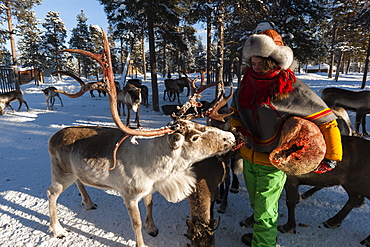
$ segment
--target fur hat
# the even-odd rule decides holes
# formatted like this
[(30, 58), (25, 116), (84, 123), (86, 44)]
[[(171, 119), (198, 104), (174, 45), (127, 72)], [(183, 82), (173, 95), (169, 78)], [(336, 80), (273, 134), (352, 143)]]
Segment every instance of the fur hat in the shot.
[(250, 36), (246, 41), (243, 48), (243, 62), (247, 64), (251, 68), (250, 59), (252, 56), (269, 57), (273, 58), (277, 63), (278, 66), (283, 69), (286, 69), (290, 67), (293, 61), (293, 52), (290, 47), (284, 46), (281, 36), (275, 31), (270, 29), (265, 31), (260, 34), (255, 34)]

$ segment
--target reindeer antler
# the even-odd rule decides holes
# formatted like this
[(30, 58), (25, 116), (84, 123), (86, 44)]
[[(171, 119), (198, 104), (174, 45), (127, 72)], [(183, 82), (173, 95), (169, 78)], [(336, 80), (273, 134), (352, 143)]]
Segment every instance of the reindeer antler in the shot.
[(175, 130), (168, 126), (161, 129), (153, 130), (144, 130), (132, 129), (123, 124), (119, 116), (117, 108), (117, 94), (114, 80), (114, 76), (112, 67), (110, 51), (108, 39), (104, 29), (102, 29), (103, 37), (103, 42), (104, 46), (101, 54), (96, 54), (86, 51), (78, 49), (66, 49), (59, 52), (66, 52), (82, 54), (92, 58), (98, 62), (101, 66), (103, 70), (103, 80), (98, 82), (84, 84), (81, 79), (75, 76), (70, 76), (74, 74), (66, 72), (58, 72), (60, 73), (68, 75), (77, 80), (81, 84), (81, 88), (79, 92), (74, 94), (69, 94), (64, 92), (58, 91), (69, 97), (74, 98), (78, 97), (82, 95), (86, 92), (90, 90), (101, 89), (107, 92), (109, 96), (111, 113), (114, 121), (117, 126), (124, 132), (130, 135), (143, 136), (156, 136), (174, 132)]
[[(79, 49), (66, 49), (59, 52), (66, 52), (82, 54), (92, 58), (100, 64), (103, 70), (103, 81), (84, 83), (81, 79), (70, 72), (60, 71), (53, 72), (53, 74), (59, 73), (70, 76), (79, 82), (81, 86), (80, 92), (74, 93), (69, 93), (61, 91), (57, 91), (69, 97), (74, 98), (80, 97), (87, 91), (99, 89), (106, 91), (109, 96), (111, 113), (115, 124), (124, 132), (130, 135), (141, 136), (156, 136), (174, 132), (180, 127), (176, 123), (172, 126), (167, 126), (160, 129), (152, 130), (144, 130), (132, 129), (123, 124), (119, 116), (117, 108), (117, 95), (112, 66), (109, 44), (105, 31), (102, 28), (104, 48), (101, 54), (97, 54)], [(216, 100), (210, 109), (195, 115), (189, 114), (185, 116), (185, 119), (192, 119), (204, 117), (210, 117), (224, 122), (223, 118), (229, 116), (231, 114), (218, 114), (217, 112), (221, 107), (225, 105), (232, 95), (232, 86), (230, 95), (226, 97), (223, 95)], [(181, 108), (179, 116), (172, 116), (177, 120), (184, 119), (184, 115), (190, 107), (202, 105), (196, 101), (204, 90), (217, 84), (217, 83), (196, 87), (195, 82), (198, 77), (191, 81), (192, 95), (186, 103)]]
[(81, 80), (82, 79), (72, 73), (65, 71), (55, 71), (50, 74), (61, 74), (69, 76), (78, 81), (81, 86), (80, 91), (76, 93), (68, 93), (64, 91), (56, 90), (55, 91), (63, 94), (71, 98), (77, 98), (81, 96), (86, 92), (92, 90), (99, 90), (97, 89), (105, 90), (106, 87), (103, 81), (93, 82), (86, 83)]
[[(185, 119), (189, 120), (199, 118), (209, 117), (218, 120), (218, 121), (225, 122), (224, 118), (233, 114), (233, 112), (226, 114), (219, 114), (218, 111), (220, 108), (227, 104), (233, 94), (233, 85), (231, 84), (230, 90), (230, 94), (227, 96), (225, 96), (224, 88), (224, 84), (222, 82), (205, 85), (202, 85), (198, 87), (194, 84), (196, 79), (191, 81), (192, 95), (188, 100), (188, 101), (184, 103), (182, 107), (179, 108), (179, 114), (172, 114), (172, 117), (176, 119)], [(222, 84), (222, 89), (221, 87), (222, 92), (220, 96), (212, 104), (212, 106), (205, 110), (198, 113), (197, 110), (195, 114), (190, 114), (184, 115), (193, 106), (196, 110), (196, 107), (202, 107), (201, 103), (196, 101), (201, 98), (201, 93), (206, 89), (213, 86), (217, 85), (220, 83)]]

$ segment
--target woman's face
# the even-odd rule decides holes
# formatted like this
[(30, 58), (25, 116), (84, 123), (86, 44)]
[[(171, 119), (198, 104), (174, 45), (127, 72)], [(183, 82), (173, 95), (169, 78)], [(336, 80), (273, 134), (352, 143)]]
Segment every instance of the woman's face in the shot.
[(257, 73), (264, 73), (266, 70), (265, 66), (263, 64), (263, 60), (262, 58), (253, 56), (252, 58), (251, 56), (251, 61), (252, 69)]

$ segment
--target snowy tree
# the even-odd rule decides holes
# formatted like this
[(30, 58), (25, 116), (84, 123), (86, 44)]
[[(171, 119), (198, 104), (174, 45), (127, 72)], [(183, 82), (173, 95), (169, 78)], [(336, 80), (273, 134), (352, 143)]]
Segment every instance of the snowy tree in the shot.
[(104, 5), (104, 9), (107, 14), (109, 22), (115, 29), (115, 34), (120, 38), (128, 37), (127, 41), (131, 43), (132, 39), (136, 37), (141, 37), (141, 31), (143, 27), (146, 28), (149, 39), (150, 63), (152, 86), (152, 92), (153, 110), (159, 111), (158, 87), (157, 82), (157, 67), (155, 47), (155, 33), (160, 27), (163, 31), (165, 29), (161, 27), (168, 27), (173, 30), (178, 24), (179, 18), (178, 20), (177, 7), (178, 1), (174, 0), (168, 0), (157, 2), (158, 1), (138, 0), (123, 0), (119, 1), (109, 0), (98, 0)]
[[(43, 37), (42, 35), (43, 42), (43, 46), (46, 62), (44, 65), (45, 70), (47, 68), (55, 70), (62, 70), (65, 66), (66, 58), (66, 54), (58, 52), (66, 48), (65, 44), (65, 40), (67, 36), (67, 31), (62, 20), (59, 15), (59, 12), (53, 11), (49, 11), (45, 17), (45, 21), (42, 25), (45, 30)], [(58, 73), (58, 80), (60, 80), (60, 76)]]
[[(77, 22), (77, 26), (72, 29), (72, 33), (71, 37), (69, 41), (69, 45), (71, 49), (79, 49), (88, 51), (93, 52), (94, 50), (94, 45), (92, 42), (89, 30), (87, 23), (88, 18), (87, 18), (84, 13), (82, 9), (80, 13), (76, 17)], [(87, 79), (92, 72), (94, 65), (94, 61), (89, 57), (79, 54), (71, 54), (76, 58), (78, 62), (78, 75), (84, 74)]]
[(17, 33), (13, 29), (13, 18), (15, 17), (17, 21), (21, 20), (27, 11), (36, 5), (40, 4), (42, 0), (16, 0), (18, 1), (10, 0), (2, 0), (0, 3), (0, 24), (3, 24), (3, 20), (6, 20), (8, 27), (8, 31), (2, 31), (0, 35), (4, 37), (4, 34), (9, 37), (10, 42), (13, 61), (12, 63), (15, 65), (17, 64), (17, 60), (15, 42), (14, 35)]
[[(18, 42), (18, 48), (20, 52), (19, 60), (21, 65), (25, 67), (30, 67), (36, 69), (40, 69), (45, 61), (42, 52), (42, 41), (41, 36), (43, 32), (39, 26), (41, 24), (41, 20), (36, 19), (36, 15), (35, 15), (34, 11), (28, 11), (24, 16), (19, 22), (21, 22), (17, 25), (17, 29), (19, 29), (20, 35), (21, 37)], [(39, 83), (38, 76), (36, 72), (34, 79), (37, 86)]]
[(195, 66), (200, 69), (205, 69), (206, 67), (206, 54), (203, 43), (202, 42), (199, 36), (199, 38), (196, 43), (195, 49), (193, 50), (195, 58)]

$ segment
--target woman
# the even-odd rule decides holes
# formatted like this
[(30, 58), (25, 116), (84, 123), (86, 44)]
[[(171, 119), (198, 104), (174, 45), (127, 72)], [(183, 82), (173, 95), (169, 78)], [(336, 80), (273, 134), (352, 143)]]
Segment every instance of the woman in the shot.
[(231, 125), (245, 137), (247, 144), (240, 151), (244, 161), (244, 177), (248, 192), (251, 205), (254, 211), (253, 226), (253, 234), (249, 233), (242, 236), (242, 241), (249, 246), (276, 246), (278, 207), (278, 201), (286, 179), (286, 174), (271, 165), (269, 159), (269, 154), (278, 144), (282, 127), (284, 120), (292, 116), (298, 116), (309, 120), (318, 125), (325, 139), (327, 149), (325, 158), (314, 172), (321, 173), (333, 169), (338, 161), (342, 160), (342, 151), (340, 134), (336, 121), (336, 117), (318, 95), (314, 92), (303, 82), (295, 77), (294, 73), (289, 68), (293, 61), (293, 53), (291, 49), (283, 44), (281, 36), (273, 30), (269, 29), (259, 34), (251, 35), (246, 42), (243, 49), (243, 60), (247, 65), (244, 76), (235, 93), (231, 107), (234, 113), (231, 117)]

